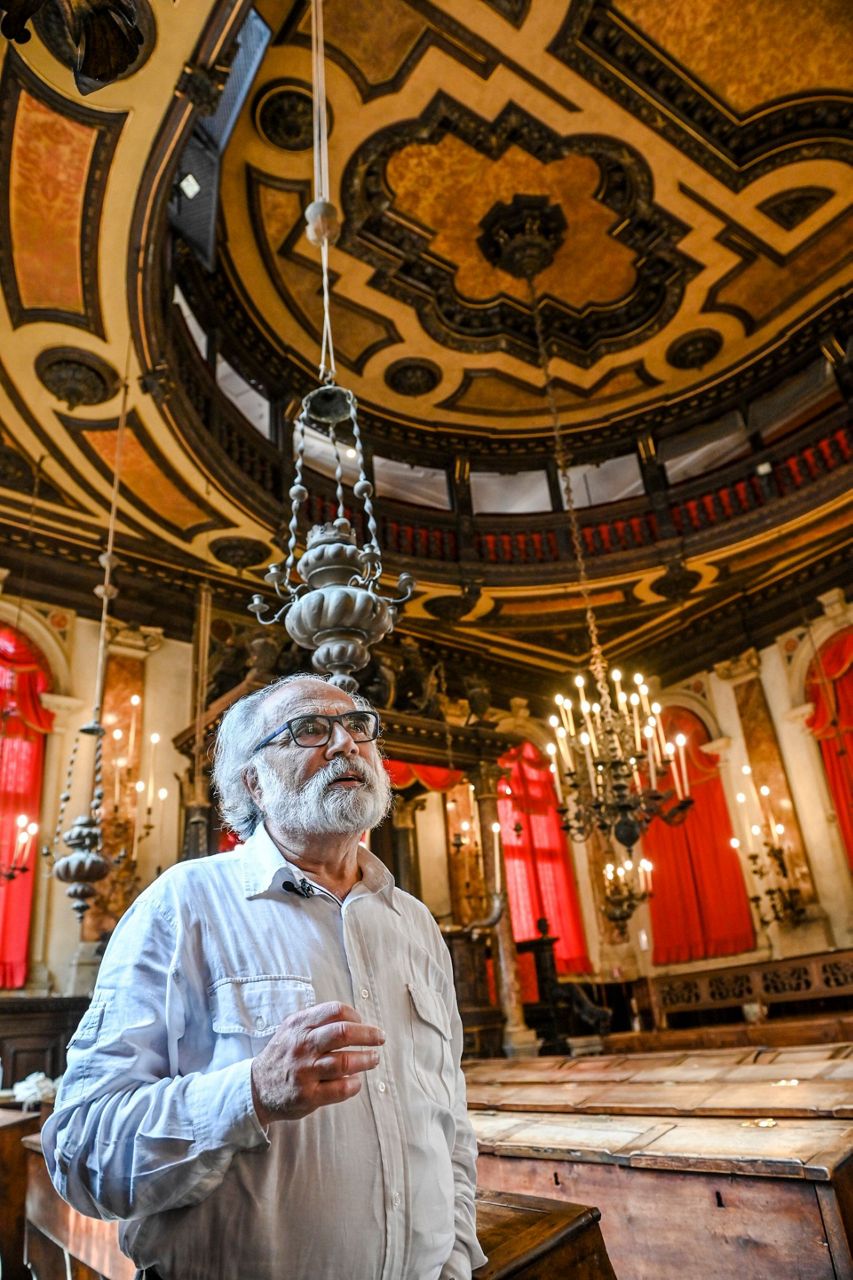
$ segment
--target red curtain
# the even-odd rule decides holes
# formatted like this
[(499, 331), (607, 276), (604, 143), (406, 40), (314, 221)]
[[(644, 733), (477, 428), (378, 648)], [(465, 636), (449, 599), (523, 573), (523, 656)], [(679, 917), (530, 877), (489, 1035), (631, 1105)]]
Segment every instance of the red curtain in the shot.
[(498, 810), (506, 865), (508, 897), (514, 937), (519, 941), (539, 937), (536, 920), (547, 918), (550, 934), (556, 937), (555, 958), (558, 973), (591, 971), (577, 894), (548, 761), (529, 741), (507, 752), (498, 763), (510, 770), (509, 780), (499, 786)]
[[(0, 627), (0, 866), (8, 867), (14, 859), (19, 830), (17, 817), (24, 813), (32, 821), (37, 821), (40, 813), (43, 764), (44, 737), (53, 727), (53, 714), (42, 707), (39, 696), (50, 686), (49, 668), (43, 656), (25, 636), (10, 627)], [(27, 975), (27, 951), (34, 879), (36, 836), (30, 843), (28, 872), (10, 880), (0, 879), (0, 988), (19, 988), (25, 984)]]
[(849, 863), (853, 869), (853, 628), (848, 628), (826, 642), (809, 668), (806, 683), (806, 699), (814, 704), (815, 710), (807, 725), (818, 740), (840, 832), (845, 845)]
[(451, 790), (462, 781), (463, 775), (462, 771), (436, 766), (416, 764), (385, 758), (384, 763), (394, 788), (400, 790), (404, 789), (416, 781), (429, 790), (442, 791)]
[(685, 751), (693, 805), (682, 826), (670, 827), (656, 818), (643, 840), (643, 854), (653, 862), (653, 893), (649, 901), (654, 944), (653, 964), (666, 965), (733, 954), (753, 949), (755, 941), (752, 919), (738, 854), (730, 845), (733, 831), (715, 758), (699, 750), (710, 738), (700, 719), (684, 708), (668, 708), (663, 712), (667, 739), (671, 742), (678, 733), (687, 737)]

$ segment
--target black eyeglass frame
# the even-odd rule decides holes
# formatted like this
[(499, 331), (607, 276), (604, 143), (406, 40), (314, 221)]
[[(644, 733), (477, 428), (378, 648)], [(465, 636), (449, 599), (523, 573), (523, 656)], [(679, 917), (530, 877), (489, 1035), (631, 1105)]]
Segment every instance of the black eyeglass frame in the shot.
[[(252, 755), (269, 745), (287, 745), (287, 742), (275, 742), (279, 735), (284, 732), (288, 733), (290, 743), (303, 749), (314, 749), (326, 746), (332, 738), (334, 724), (341, 723), (347, 729), (346, 720), (353, 716), (362, 716), (373, 721), (374, 731), (370, 737), (358, 739), (353, 736), (353, 741), (360, 742), (376, 741), (382, 731), (382, 723), (378, 713), (371, 710), (361, 710), (357, 709), (338, 714), (314, 713), (306, 712), (283, 723), (254, 746)], [(291, 727), (306, 719), (326, 720), (328, 727), (328, 735), (323, 742), (307, 744), (299, 743)]]

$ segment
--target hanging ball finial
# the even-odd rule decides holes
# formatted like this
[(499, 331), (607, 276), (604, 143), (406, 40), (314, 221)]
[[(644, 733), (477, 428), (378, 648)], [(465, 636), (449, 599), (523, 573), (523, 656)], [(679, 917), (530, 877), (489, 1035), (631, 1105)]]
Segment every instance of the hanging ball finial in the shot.
[(339, 237), (341, 229), (338, 212), (334, 204), (326, 200), (320, 199), (312, 202), (305, 211), (305, 218), (307, 226), (307, 237), (310, 243), (316, 246), (320, 246), (325, 242), (332, 245), (336, 243)]

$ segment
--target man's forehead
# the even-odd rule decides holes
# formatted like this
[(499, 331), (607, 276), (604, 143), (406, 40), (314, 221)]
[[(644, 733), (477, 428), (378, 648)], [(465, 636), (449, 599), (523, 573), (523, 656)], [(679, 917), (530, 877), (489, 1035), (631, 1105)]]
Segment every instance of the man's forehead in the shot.
[(333, 713), (355, 709), (355, 704), (352, 698), (342, 690), (328, 683), (306, 677), (304, 681), (295, 681), (273, 694), (267, 702), (266, 711), (268, 717), (285, 719), (297, 714), (315, 712), (328, 712)]

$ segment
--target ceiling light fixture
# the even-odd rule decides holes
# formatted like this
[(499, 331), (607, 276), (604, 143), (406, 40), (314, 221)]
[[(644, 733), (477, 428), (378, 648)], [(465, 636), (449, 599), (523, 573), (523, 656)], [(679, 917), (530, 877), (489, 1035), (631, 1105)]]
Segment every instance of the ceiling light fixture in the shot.
[[(634, 689), (622, 690), (620, 671), (612, 671), (615, 705), (590, 593), (582, 537), (572, 492), (570, 465), (560, 420), (535, 277), (551, 265), (568, 229), (562, 210), (543, 196), (516, 195), (509, 204), (497, 203), (480, 223), (483, 234), (477, 242), (486, 258), (496, 267), (526, 281), (535, 331), (536, 347), (553, 428), (555, 457), (563, 491), (589, 643), (591, 682), (582, 674), (576, 675), (577, 719), (569, 696), (556, 695), (560, 718), (551, 717), (557, 744), (550, 757), (560, 799), (567, 800), (565, 828), (574, 841), (587, 840), (595, 829), (616, 840), (627, 852), (626, 860), (619, 858), (619, 892), (625, 899), (619, 910), (631, 913), (648, 895), (648, 884), (634, 884), (633, 848), (654, 817), (661, 816), (668, 824), (682, 823), (692, 805), (682, 735), (671, 745), (664, 735), (660, 705), (649, 702), (649, 688), (641, 675), (634, 676)], [(676, 790), (659, 790), (659, 784), (671, 771)], [(666, 812), (663, 807), (672, 798), (677, 802)]]
[[(286, 561), (270, 566), (265, 578), (285, 604), (272, 615), (262, 595), (256, 594), (248, 608), (264, 626), (281, 621), (296, 644), (313, 651), (312, 664), (318, 671), (331, 674), (332, 682), (350, 694), (359, 688), (353, 674), (368, 665), (371, 646), (393, 630), (399, 608), (411, 598), (415, 584), (410, 574), (399, 575), (396, 598), (379, 595), (382, 561), (372, 497), (374, 488), (367, 475), (354, 393), (337, 385), (330, 303), (329, 250), (340, 234), (339, 215), (329, 196), (328, 147), (322, 0), (312, 0), (313, 123), (314, 127), (314, 200), (305, 211), (307, 240), (320, 250), (322, 271), (323, 323), (317, 388), (305, 396), (294, 430), (295, 476), (289, 491), (291, 510)], [(334, 452), (337, 513), (333, 522), (315, 526), (307, 533), (306, 548), (297, 564), (297, 548), (300, 512), (309, 496), (303, 472), (306, 426), (327, 434)], [(367, 535), (362, 545), (345, 507), (341, 447), (355, 459), (358, 475), (352, 492), (363, 508), (363, 522)]]

